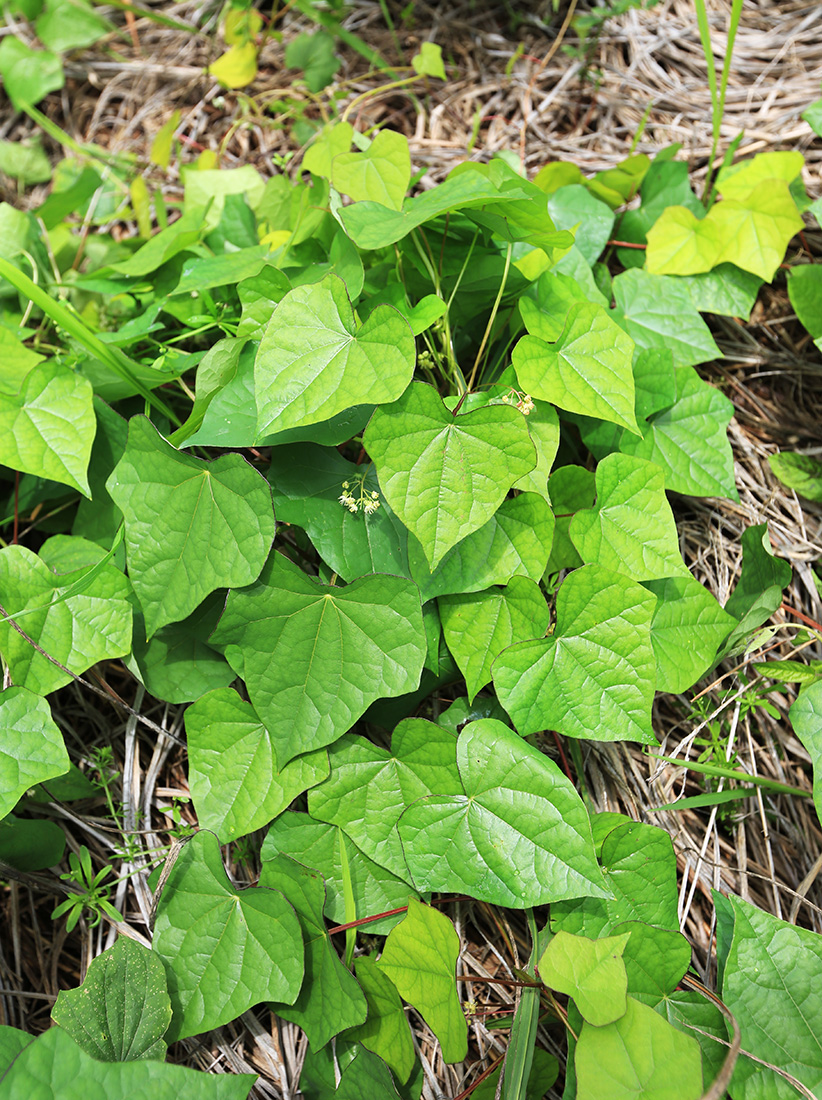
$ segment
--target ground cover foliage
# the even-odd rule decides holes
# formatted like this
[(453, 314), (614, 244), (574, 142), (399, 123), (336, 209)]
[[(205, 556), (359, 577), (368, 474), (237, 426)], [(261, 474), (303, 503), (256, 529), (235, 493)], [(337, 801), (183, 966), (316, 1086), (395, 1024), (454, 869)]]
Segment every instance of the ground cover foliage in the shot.
[[(461, 1003), (455, 980), (460, 938), (441, 905), (449, 896), (524, 915), (529, 930), (500, 1095), (541, 1096), (562, 1072), (565, 1096), (702, 1096), (716, 1081), (736, 1098), (819, 1093), (819, 935), (716, 893), (718, 1001), (689, 977), (690, 945), (679, 929), (675, 854), (667, 832), (616, 813), (593, 813), (589, 793), (575, 781), (585, 740), (657, 746), (650, 713), (656, 692), (681, 693), (762, 635), (791, 575), (759, 525), (744, 532), (742, 573), (724, 608), (684, 565), (671, 498), (737, 495), (727, 428), (734, 408), (695, 369), (720, 354), (704, 315), (747, 317), (763, 282), (772, 281), (807, 208), (799, 154), (765, 154), (727, 167), (697, 196), (674, 147), (587, 178), (574, 164), (549, 164), (528, 182), (514, 156), (460, 166), (435, 188), (415, 194), (406, 139), (387, 129), (364, 136), (342, 119), (315, 136), (298, 179), (200, 167), (189, 171), (181, 218), (138, 241), (91, 238), (78, 266), (76, 225), (102, 190), (124, 186), (67, 161), (40, 220), (2, 206), (11, 244), (0, 261), (6, 294), (3, 452), (12, 536), (2, 551), (4, 718), (1, 854), (8, 868), (37, 873), (61, 861), (64, 834), (37, 807), (89, 796), (45, 699), (100, 662), (120, 659), (153, 698), (185, 709), (188, 784), (199, 830), (158, 855), (144, 944), (122, 936), (53, 1007), (54, 1029), (37, 1039), (4, 1028), (5, 1086), (22, 1098), (45, 1076), (54, 1096), (72, 1080), (116, 1096), (132, 1089), (246, 1096), (253, 1078), (199, 1077), (163, 1062), (167, 1045), (224, 1026), (263, 1003), (309, 1040), (299, 1084), (302, 1096), (420, 1096), (426, 1073), (402, 1001), (422, 1016), (447, 1063), (465, 1062), (476, 1005)], [(84, 848), (70, 856), (68, 921), (121, 920), (105, 877)], [(762, 669), (803, 686), (790, 716), (815, 765), (822, 710), (815, 665)], [(792, 304), (813, 339), (821, 294), (806, 265), (789, 275)], [(774, 472), (813, 500), (820, 471), (807, 456), (779, 455)], [(225, 875), (221, 844), (259, 860), (259, 878), (244, 890)], [(549, 1015), (567, 1037), (564, 1066), (534, 1044), (537, 1024)], [(730, 787), (701, 797), (707, 806), (748, 797), (757, 778), (729, 765)], [(500, 1059), (489, 1053), (470, 1082), (474, 1095), (496, 1095)], [(561, 735), (575, 770), (542, 751), (548, 730)], [(47, 524), (21, 532), (18, 517), (46, 511)]]

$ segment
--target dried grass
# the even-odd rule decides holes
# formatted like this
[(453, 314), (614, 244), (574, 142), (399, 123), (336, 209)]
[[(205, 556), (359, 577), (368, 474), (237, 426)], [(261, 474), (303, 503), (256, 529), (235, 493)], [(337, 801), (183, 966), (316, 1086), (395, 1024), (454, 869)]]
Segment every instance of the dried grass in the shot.
[[(359, 126), (390, 125), (408, 134), (414, 163), (429, 187), (465, 156), (486, 159), (499, 149), (517, 150), (531, 173), (550, 159), (567, 159), (589, 172), (616, 164), (632, 149), (649, 153), (678, 140), (698, 177), (705, 172), (711, 146), (710, 106), (705, 64), (690, 0), (671, 0), (608, 22), (589, 58), (574, 52), (575, 34), (556, 38), (568, 8), (552, 17), (548, 5), (507, 16), (504, 7), (466, 0), (445, 8), (417, 0), (412, 28), (397, 27), (405, 62), (424, 40), (440, 42), (452, 68), (447, 84), (374, 96), (355, 118)], [(724, 358), (703, 372), (733, 400), (738, 413), (730, 429), (741, 501), (681, 499), (675, 502), (683, 552), (696, 577), (724, 602), (740, 571), (740, 534), (749, 525), (767, 521), (774, 549), (793, 564), (794, 579), (773, 622), (784, 624), (764, 650), (772, 656), (822, 656), (818, 646), (795, 645), (798, 622), (822, 623), (822, 605), (810, 567), (822, 554), (822, 508), (801, 502), (773, 478), (766, 458), (782, 446), (822, 454), (822, 360), (793, 316), (780, 281), (763, 291), (750, 324), (712, 321)], [(195, 2), (157, 7), (194, 28), (188, 36), (137, 20), (138, 51), (126, 35), (70, 59), (68, 87), (46, 104), (50, 115), (76, 139), (134, 155), (145, 166), (152, 138), (176, 108), (183, 113), (178, 135), (192, 158), (203, 148), (218, 149), (224, 167), (251, 163), (270, 176), (294, 149), (286, 114), (266, 112), (265, 106), (288, 100), (291, 116), (323, 117), (329, 103), (294, 87), (283, 68), (284, 44), (271, 42), (262, 52), (260, 77), (244, 95), (223, 94), (203, 72), (219, 51), (214, 32), (220, 4)], [(680, 918), (702, 978), (712, 984), (713, 889), (731, 890), (783, 918), (822, 932), (822, 837), (811, 799), (761, 792), (726, 811), (650, 812), (652, 808), (705, 789), (696, 773), (654, 762), (631, 746), (584, 743), (585, 781), (596, 806), (665, 827), (673, 838), (680, 875)], [(116, 891), (126, 933), (146, 941), (151, 900), (143, 871), (174, 824), (171, 801), (188, 793), (181, 746), (182, 710), (144, 697), (114, 663), (98, 675), (105, 691), (133, 700), (137, 718), (74, 684), (57, 694), (54, 709), (76, 759), (95, 745), (113, 745), (122, 769), (123, 822), (137, 844), (117, 872), (135, 874)], [(791, 147), (805, 154), (808, 191), (819, 194), (822, 145), (797, 116), (818, 95), (822, 76), (822, 7), (814, 1), (744, 5), (719, 152), (743, 129), (741, 154)], [(698, 739), (714, 725), (723, 752), (741, 768), (810, 791), (809, 756), (790, 730), (786, 714), (795, 694), (789, 687), (768, 695), (781, 717), (748, 707), (749, 692), (759, 684), (746, 656), (725, 663), (699, 697), (659, 696), (653, 722), (665, 755), (695, 759)], [(57, 899), (51, 878), (30, 876), (10, 883), (4, 895), (5, 929), (0, 938), (0, 1021), (35, 1032), (45, 1029), (57, 990), (79, 984), (91, 959), (114, 940), (114, 927), (80, 928), (70, 936), (49, 915)], [(472, 979), (510, 978), (529, 952), (520, 918), (477, 903), (456, 902), (449, 907), (462, 941), (460, 996), (479, 1005), (471, 1021), (472, 1059), (462, 1066), (445, 1066), (427, 1026), (414, 1015), (415, 1037), (426, 1076), (423, 1097), (456, 1096), (504, 1051), (504, 1041), (486, 1023), (515, 1004), (515, 989)], [(257, 1010), (213, 1033), (176, 1045), (173, 1057), (208, 1072), (259, 1072), (254, 1097), (292, 1098), (306, 1049), (299, 1030)], [(118, 843), (102, 798), (90, 805), (49, 808), (75, 850), (83, 843), (104, 863)], [(399, 64), (378, 3), (356, 0), (345, 26)], [(357, 54), (344, 51), (338, 83), (351, 97), (385, 82)], [(709, 2), (718, 65), (723, 58), (729, 0)], [(0, 137), (21, 137), (31, 124), (8, 109), (0, 119)], [(539, 1043), (559, 1054), (563, 1025), (543, 1019)], [(305, 26), (288, 11), (278, 23), (286, 41)], [(181, 193), (177, 165), (161, 183), (172, 199)], [(255, 881), (256, 867), (232, 864), (238, 883)], [(822, 233), (805, 234), (815, 258), (822, 254)]]

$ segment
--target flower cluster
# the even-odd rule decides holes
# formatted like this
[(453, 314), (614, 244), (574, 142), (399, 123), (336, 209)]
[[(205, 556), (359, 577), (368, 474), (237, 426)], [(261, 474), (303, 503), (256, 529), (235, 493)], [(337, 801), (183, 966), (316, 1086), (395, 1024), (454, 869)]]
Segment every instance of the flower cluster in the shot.
[(502, 396), (501, 401), (506, 404), (513, 405), (526, 416), (534, 409), (534, 402), (531, 395), (517, 391), (512, 389), (510, 394)]
[(367, 516), (373, 514), (380, 507), (379, 492), (365, 490), (363, 481), (359, 481), (359, 497), (355, 497), (351, 491), (351, 484), (345, 480), (342, 484), (343, 491), (338, 499), (341, 505), (354, 514), (362, 512)]

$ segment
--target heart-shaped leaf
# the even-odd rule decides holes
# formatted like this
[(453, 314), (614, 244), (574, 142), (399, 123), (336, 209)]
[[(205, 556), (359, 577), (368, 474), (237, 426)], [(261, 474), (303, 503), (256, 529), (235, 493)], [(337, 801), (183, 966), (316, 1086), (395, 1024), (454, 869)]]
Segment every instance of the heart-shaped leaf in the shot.
[(303, 981), (303, 938), (294, 910), (280, 891), (257, 888), (234, 890), (226, 875), (217, 838), (209, 832), (196, 833), (180, 851), (162, 891), (157, 910), (153, 946), (165, 965), (174, 1017), (168, 1033), (169, 1042), (197, 1034), (229, 1022), (260, 1001), (269, 1000), (294, 1003)]
[(331, 183), (335, 189), (356, 201), (365, 200), (376, 202), (392, 210), (401, 211), (411, 176), (411, 164), (407, 138), (403, 134), (388, 130), (380, 130), (366, 150), (359, 152), (344, 152), (335, 156), (331, 163)]
[(46, 700), (23, 687), (10, 687), (0, 692), (0, 729), (2, 733), (0, 752), (0, 820), (6, 816), (30, 787), (67, 772), (70, 762), (60, 730), (52, 719), (50, 707)]
[(439, 597), (438, 602), (445, 638), (465, 678), (469, 701), (491, 680), (491, 666), (497, 655), (511, 644), (543, 636), (548, 629), (550, 616), (547, 604), (538, 585), (525, 577), (515, 575), (506, 587), (489, 589), (483, 592)]
[(225, 612), (212, 638), (213, 644), (225, 647), (230, 664), (245, 679), (255, 710), (270, 733), (277, 766), (281, 769), (295, 756), (329, 745), (342, 736), (376, 699), (404, 694), (417, 688), (427, 650), (417, 587), (403, 578), (381, 575), (366, 576), (344, 588), (321, 585), (278, 553), (272, 554), (256, 585), (229, 594)]
[(200, 827), (213, 830), (224, 843), (243, 836), (267, 824), (287, 808), (299, 794), (320, 782), (329, 774), (327, 754), (321, 749), (296, 757), (278, 771), (270, 735), (249, 704), (228, 687), (207, 693), (185, 711), (185, 719), (189, 756), (189, 783)]
[(522, 736), (546, 729), (555, 729), (569, 736), (601, 740), (634, 740), (647, 744), (657, 744), (649, 719), (655, 684), (655, 662), (650, 635), (651, 619), (657, 602), (654, 596), (628, 578), (598, 566), (586, 566), (571, 573), (563, 583), (557, 596), (555, 633), (549, 638), (519, 643), (504, 651), (493, 664), (493, 679), (499, 697)]
[(734, 198), (727, 197), (714, 205), (706, 216), (716, 227), (723, 244), (717, 263), (729, 262), (770, 282), (783, 259), (789, 242), (803, 227), (803, 222), (786, 182), (779, 179), (764, 179), (749, 190), (734, 190)]
[(594, 855), (589, 817), (580, 797), (556, 764), (495, 719), (483, 719), (466, 725), (457, 741), (457, 759), (463, 791), (459, 795), (425, 797), (412, 804), (400, 819), (399, 830), (409, 868), (419, 890), (463, 892), (492, 904), (523, 908), (564, 898), (607, 894)]
[(167, 1047), (162, 1038), (171, 1022), (172, 1012), (163, 965), (157, 954), (126, 937), (120, 937), (113, 946), (92, 961), (82, 985), (74, 989), (60, 991), (51, 1018), (68, 1033), (87, 1054), (101, 1062), (124, 1062), (145, 1059), (165, 1060)]
[(709, 271), (717, 264), (723, 244), (719, 228), (714, 220), (704, 217), (700, 220), (691, 210), (683, 206), (671, 206), (666, 208), (647, 234), (646, 268), (651, 274), (688, 276)]
[(224, 455), (209, 463), (179, 452), (161, 436), (146, 417), (138, 416), (130, 420), (127, 450), (107, 481), (107, 490), (124, 515), (129, 572), (145, 615), (147, 632), (150, 637), (163, 625), (186, 618), (207, 595), (219, 588), (247, 585), (259, 575), (273, 541), (275, 526), (268, 487), (263, 478), (239, 455)]
[(81, 674), (98, 661), (121, 656), (130, 650), (132, 612), (130, 584), (100, 547), (83, 539), (57, 534), (42, 545), (39, 556), (19, 545), (9, 545), (0, 551), (0, 589), (4, 611), (13, 618), (19, 617), (19, 625), (38, 646), (71, 672), (66, 672), (39, 652), (0, 615), (0, 648), (16, 683), (41, 694), (47, 694), (70, 682), (72, 673)]
[(736, 619), (722, 610), (716, 598), (689, 575), (648, 582), (645, 586), (659, 598), (652, 621), (651, 638), (656, 658), (657, 676), (657, 690), (677, 693), (686, 691), (711, 667), (719, 648), (736, 624)]
[(367, 856), (401, 878), (409, 878), (409, 873), (396, 825), (403, 811), (418, 798), (432, 794), (454, 794), (462, 792), (456, 762), (456, 743), (453, 735), (430, 722), (420, 719), (409, 719), (400, 723), (393, 732), (391, 753), (356, 735), (346, 735), (329, 752), (331, 776), (309, 794), (309, 811), (314, 818), (340, 826)]
[(511, 353), (513, 364), (520, 383), (530, 394), (569, 411), (597, 417), (636, 432), (634, 379), (632, 370), (633, 342), (613, 321), (606, 310), (595, 304), (585, 302), (572, 305), (568, 312), (563, 330), (556, 343), (550, 344), (536, 336), (524, 336)]
[(570, 523), (570, 536), (583, 561), (596, 563), (616, 572), (624, 572), (639, 581), (657, 579), (688, 572), (679, 549), (675, 519), (665, 495), (665, 479), (662, 470), (652, 462), (616, 453), (607, 456), (599, 463), (596, 473), (596, 508), (578, 511)]
[(452, 547), (490, 520), (515, 482), (535, 466), (536, 457), (523, 414), (506, 405), (490, 405), (456, 417), (448, 410), (432, 386), (414, 382), (394, 405), (377, 408), (363, 437), (367, 449), (376, 464), (382, 488), (391, 507), (420, 542), (432, 570)]
[(263, 863), (258, 886), (281, 891), (294, 907), (303, 933), (305, 953), (305, 975), (299, 996), (292, 1004), (271, 1004), (272, 1011), (282, 1018), (298, 1024), (307, 1034), (312, 1051), (318, 1050), (341, 1031), (362, 1024), (367, 1014), (366, 998), (349, 970), (344, 966), (332, 944), (323, 917), (325, 891), (322, 876), (305, 868), (289, 857), (281, 855)]
[(258, 437), (291, 428), (321, 422), (357, 404), (394, 402), (411, 382), (415, 363), (414, 337), (405, 319), (389, 306), (378, 306), (358, 328), (344, 282), (336, 275), (328, 275), (320, 283), (294, 288), (279, 303), (262, 338), (255, 362), (255, 384), (258, 412)]
[(9, 394), (0, 385), (0, 463), (22, 472), (27, 472), (68, 485), (90, 496), (87, 472), (96, 425), (92, 401), (93, 395), (92, 387), (83, 376), (52, 360), (36, 363), (26, 372), (18, 391)]
[(455, 969), (460, 947), (458, 935), (447, 916), (409, 897), (407, 915), (389, 934), (377, 965), (379, 971), (391, 980), (403, 998), (417, 1009), (440, 1041), (443, 1059), (447, 1062), (461, 1062), (467, 1054), (467, 1025), (456, 990)]
[(571, 996), (584, 1019), (598, 1027), (606, 1025), (620, 1018), (626, 1010), (627, 973), (622, 957), (631, 932), (594, 940), (560, 931), (551, 940), (539, 961), (540, 976), (549, 987)]

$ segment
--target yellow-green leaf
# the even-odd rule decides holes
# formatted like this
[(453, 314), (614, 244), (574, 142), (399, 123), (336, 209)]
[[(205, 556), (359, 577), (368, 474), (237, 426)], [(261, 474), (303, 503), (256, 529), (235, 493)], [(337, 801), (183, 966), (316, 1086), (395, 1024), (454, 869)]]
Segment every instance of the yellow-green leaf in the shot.
[(230, 46), (227, 52), (209, 66), (208, 72), (223, 85), (231, 89), (241, 88), (251, 83), (257, 75), (257, 51), (254, 42), (250, 40), (244, 43)]

